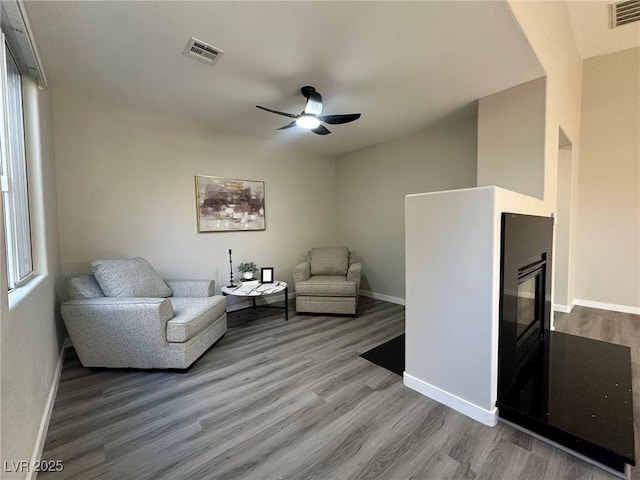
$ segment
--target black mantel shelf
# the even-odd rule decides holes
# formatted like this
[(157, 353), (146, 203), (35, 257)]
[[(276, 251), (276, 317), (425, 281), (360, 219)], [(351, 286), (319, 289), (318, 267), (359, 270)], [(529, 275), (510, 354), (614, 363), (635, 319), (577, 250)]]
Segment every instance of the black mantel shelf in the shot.
[(625, 464), (635, 465), (632, 384), (630, 351), (628, 347), (548, 330), (536, 356), (519, 376), (518, 381), (498, 404), (500, 417), (621, 473), (625, 473)]

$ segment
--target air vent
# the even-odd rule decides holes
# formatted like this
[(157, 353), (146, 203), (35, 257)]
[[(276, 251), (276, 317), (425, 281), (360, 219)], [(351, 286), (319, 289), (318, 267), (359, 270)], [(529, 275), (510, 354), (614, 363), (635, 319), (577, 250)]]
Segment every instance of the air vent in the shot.
[(610, 24), (611, 28), (638, 21), (640, 21), (640, 0), (626, 0), (610, 4)]
[(220, 56), (224, 53), (223, 51), (192, 37), (189, 41), (183, 53), (186, 56), (207, 64), (214, 64)]

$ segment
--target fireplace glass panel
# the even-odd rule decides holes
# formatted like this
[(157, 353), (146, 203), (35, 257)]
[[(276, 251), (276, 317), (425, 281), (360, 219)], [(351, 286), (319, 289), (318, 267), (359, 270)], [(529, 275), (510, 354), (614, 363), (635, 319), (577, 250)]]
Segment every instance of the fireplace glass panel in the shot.
[(519, 283), (518, 287), (517, 310), (517, 332), (516, 336), (520, 337), (528, 328), (532, 324), (537, 320), (536, 309), (536, 297), (539, 292), (537, 291), (538, 279), (538, 274)]

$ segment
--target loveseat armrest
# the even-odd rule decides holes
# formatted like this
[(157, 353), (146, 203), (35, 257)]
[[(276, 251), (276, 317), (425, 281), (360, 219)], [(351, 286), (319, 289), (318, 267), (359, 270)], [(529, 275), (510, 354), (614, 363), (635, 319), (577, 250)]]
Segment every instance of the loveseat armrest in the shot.
[(362, 265), (359, 261), (355, 263), (352, 263), (349, 267), (347, 274), (347, 281), (351, 281), (356, 282), (356, 288), (359, 289), (362, 271)]
[(215, 295), (215, 280), (167, 280), (166, 282), (173, 292), (173, 297), (209, 297)]
[(77, 327), (89, 330), (99, 324), (103, 324), (110, 328), (115, 328), (116, 324), (124, 323), (127, 330), (130, 325), (132, 329), (143, 328), (147, 329), (152, 325), (157, 325), (156, 330), (161, 331), (165, 339), (166, 322), (175, 316), (170, 300), (163, 298), (109, 297), (100, 297), (96, 298), (75, 300), (64, 302), (60, 309), (67, 329)]
[(175, 316), (170, 300), (163, 298), (141, 298), (103, 297), (65, 302), (61, 307), (62, 316), (72, 342), (83, 365), (88, 366), (113, 367), (130, 367), (129, 359), (133, 351), (135, 356), (143, 359), (150, 356), (160, 348), (167, 345), (166, 333), (167, 321)]
[(167, 298), (145, 297), (94, 297), (96, 298), (91, 298), (72, 300), (63, 303), (63, 306), (84, 307), (106, 308), (117, 305), (125, 305), (135, 309), (136, 306), (147, 305), (161, 305)]
[(303, 262), (293, 267), (292, 271), (294, 282), (300, 282), (308, 280), (310, 277), (310, 262)]

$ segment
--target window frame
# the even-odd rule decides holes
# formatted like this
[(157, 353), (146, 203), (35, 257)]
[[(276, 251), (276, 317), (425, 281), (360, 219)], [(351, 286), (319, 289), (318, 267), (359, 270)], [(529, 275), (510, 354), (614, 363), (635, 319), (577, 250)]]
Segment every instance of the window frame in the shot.
[[(0, 97), (1, 102), (0, 133), (0, 184), (2, 193), (3, 219), (5, 230), (5, 241), (7, 278), (9, 292), (23, 285), (35, 276), (34, 268), (29, 181), (29, 170), (26, 149), (26, 137), (24, 115), (24, 102), (22, 84), (22, 73), (8, 43), (4, 35), (0, 36), (3, 46), (0, 61)], [(8, 61), (13, 63), (17, 76), (11, 82)], [(16, 95), (13, 99), (10, 95)]]

